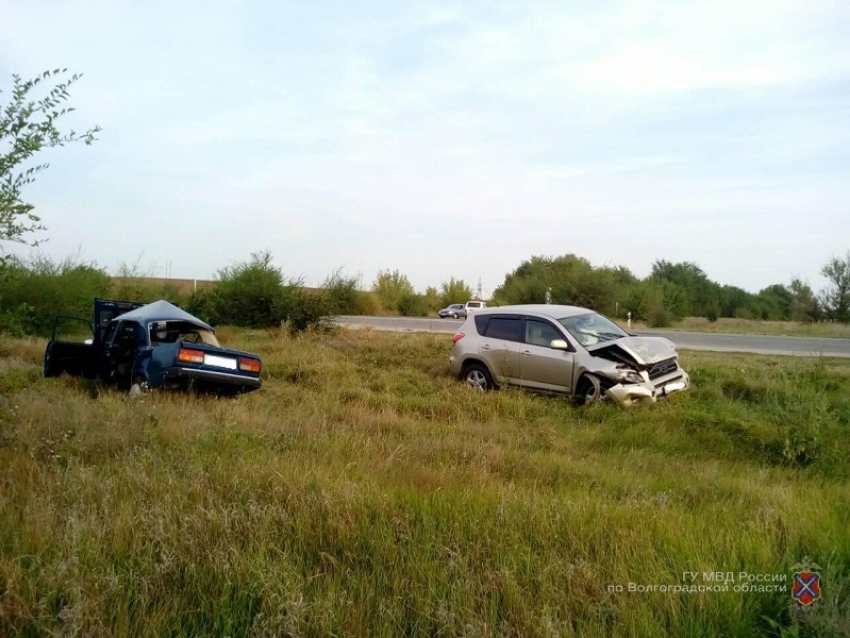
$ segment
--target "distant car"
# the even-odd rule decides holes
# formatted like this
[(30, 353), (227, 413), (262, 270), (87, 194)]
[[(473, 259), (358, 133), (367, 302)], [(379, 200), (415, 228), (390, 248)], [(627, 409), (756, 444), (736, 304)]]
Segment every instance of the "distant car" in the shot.
[(440, 318), (446, 318), (450, 317), (456, 319), (461, 317), (466, 318), (467, 314), (466, 308), (464, 304), (452, 304), (438, 312)]
[(465, 307), (467, 314), (484, 309), (487, 307), (485, 302), (478, 300), (471, 300), (465, 303)]
[(608, 397), (624, 407), (636, 402), (654, 402), (659, 398), (690, 388), (689, 375), (679, 367), (677, 353), (672, 342), (661, 337), (641, 337), (630, 335), (609, 319), (586, 308), (556, 305), (518, 305), (477, 311), (467, 319), (454, 336), (450, 364), (451, 372), (473, 388), (482, 390), (495, 389), (504, 384), (569, 395), (584, 404), (591, 404)]
[[(128, 389), (140, 390), (175, 387), (192, 387), (220, 392), (247, 392), (261, 388), (261, 358), (255, 354), (223, 348), (218, 341), (214, 329), (206, 323), (164, 300), (146, 304), (95, 299), (95, 326), (82, 319), (59, 317), (45, 352), (44, 373), (46, 377), (58, 376), (63, 373), (100, 380)], [(60, 319), (71, 319), (88, 325), (92, 337), (83, 341), (57, 340), (57, 329)]]

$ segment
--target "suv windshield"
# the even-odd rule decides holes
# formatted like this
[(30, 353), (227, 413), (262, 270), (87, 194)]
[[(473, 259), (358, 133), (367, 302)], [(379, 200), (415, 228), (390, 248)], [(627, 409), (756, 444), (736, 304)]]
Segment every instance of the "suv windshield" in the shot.
[(561, 319), (559, 321), (576, 340), (583, 346), (587, 346), (628, 336), (624, 331), (612, 321), (601, 315), (594, 313), (590, 313)]
[(155, 347), (159, 345), (179, 342), (200, 343), (220, 347), (215, 334), (210, 330), (185, 321), (157, 321), (150, 324), (150, 337), (151, 345)]

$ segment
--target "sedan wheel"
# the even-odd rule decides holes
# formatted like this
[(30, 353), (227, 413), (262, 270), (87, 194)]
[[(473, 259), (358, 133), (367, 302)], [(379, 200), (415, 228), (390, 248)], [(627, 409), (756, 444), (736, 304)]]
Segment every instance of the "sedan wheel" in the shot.
[(456, 319), (458, 318), (458, 314), (457, 313), (453, 313), (452, 316), (455, 320)]

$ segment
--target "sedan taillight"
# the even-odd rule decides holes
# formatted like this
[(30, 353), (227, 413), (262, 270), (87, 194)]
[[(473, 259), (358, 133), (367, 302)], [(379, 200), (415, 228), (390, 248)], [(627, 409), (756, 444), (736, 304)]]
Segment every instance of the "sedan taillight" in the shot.
[(204, 353), (201, 351), (183, 348), (180, 348), (178, 355), (178, 359), (179, 361), (203, 364), (204, 362)]
[(241, 357), (239, 360), (239, 370), (259, 374), (261, 369), (261, 362), (256, 359)]

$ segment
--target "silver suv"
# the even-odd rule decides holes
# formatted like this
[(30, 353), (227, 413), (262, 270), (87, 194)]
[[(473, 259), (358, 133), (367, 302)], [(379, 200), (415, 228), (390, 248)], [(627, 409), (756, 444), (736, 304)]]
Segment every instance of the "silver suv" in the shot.
[(474, 388), (485, 390), (508, 384), (569, 395), (588, 405), (608, 397), (624, 407), (640, 401), (655, 402), (658, 398), (689, 388), (689, 376), (679, 366), (674, 344), (665, 338), (633, 336), (625, 332), (611, 320), (588, 309), (561, 305), (518, 305), (480, 310), (469, 316), (454, 336), (450, 365), (452, 373)]

